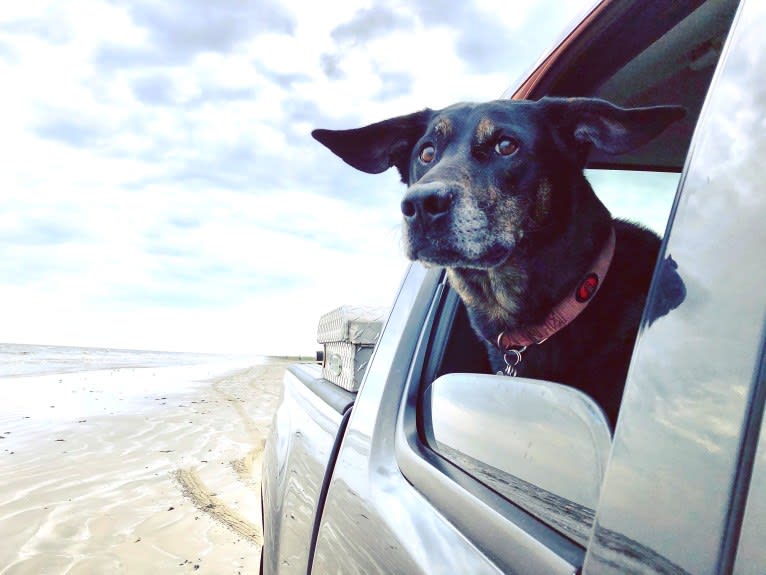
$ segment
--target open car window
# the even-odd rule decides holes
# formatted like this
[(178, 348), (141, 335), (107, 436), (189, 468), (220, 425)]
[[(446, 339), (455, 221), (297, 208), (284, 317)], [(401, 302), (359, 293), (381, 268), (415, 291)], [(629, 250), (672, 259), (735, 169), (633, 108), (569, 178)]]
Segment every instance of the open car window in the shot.
[[(602, 26), (570, 43), (567, 54), (550, 63), (544, 63), (534, 82), (523, 85), (514, 95), (536, 99), (547, 95), (573, 97), (602, 97), (622, 106), (684, 105), (688, 117), (648, 145), (622, 156), (612, 157), (596, 153), (590, 156), (585, 177), (614, 216), (640, 223), (662, 236), (666, 227), (696, 124), (738, 4), (735, 0), (682, 3), (652, 2), (643, 3), (611, 2)], [(593, 525), (595, 503), (585, 505), (542, 487), (532, 474), (513, 472), (513, 460), (501, 465), (476, 456), (482, 449), (458, 449), (435, 440), (431, 417), (431, 392), (433, 383), (446, 374), (490, 373), (485, 349), (472, 330), (464, 306), (447, 285), (424, 357), (420, 383), (418, 426), (423, 444), (475, 481), (499, 494), (584, 548)], [(453, 417), (466, 419), (466, 440), (459, 444), (470, 445), (481, 442), (483, 430), (487, 435), (483, 441), (503, 449), (496, 436), (499, 432), (512, 443), (515, 431), (509, 419), (504, 430), (495, 425), (483, 427), (482, 421), (503, 408), (493, 404), (485, 414), (475, 405), (455, 412)], [(518, 457), (517, 449), (507, 456)]]

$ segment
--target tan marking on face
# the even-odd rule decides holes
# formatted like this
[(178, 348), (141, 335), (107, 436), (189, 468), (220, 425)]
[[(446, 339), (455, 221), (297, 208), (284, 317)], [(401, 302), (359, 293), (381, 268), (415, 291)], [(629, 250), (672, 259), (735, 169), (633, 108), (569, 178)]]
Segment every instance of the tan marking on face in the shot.
[(452, 287), (458, 294), (464, 303), (469, 307), (473, 307), (477, 305), (477, 294), (468, 284), (458, 272), (452, 268), (447, 268), (447, 274), (449, 282)]
[(486, 194), (489, 205), (494, 207), (500, 200), (502, 195), (500, 191), (497, 187), (491, 185), (486, 189)]
[(475, 134), (475, 139), (478, 144), (481, 144), (485, 142), (494, 134), (495, 130), (495, 125), (490, 119), (485, 117), (478, 123)]
[(494, 269), (488, 270), (488, 278), (491, 290), (500, 308), (506, 316), (505, 320), (510, 323), (517, 312), (520, 300), (527, 286), (527, 274), (510, 260), (504, 265)]
[(482, 273), (472, 273), (469, 280), (460, 272), (451, 268), (446, 269), (450, 284), (461, 298), (467, 307), (474, 309), (485, 315), (488, 320), (507, 326), (514, 325), (519, 308), (519, 304), (527, 287), (527, 275), (510, 259), (506, 264), (498, 268), (494, 268)]
[(552, 196), (552, 187), (550, 181), (547, 179), (543, 179), (538, 189), (533, 215), (534, 220), (539, 223), (544, 223), (548, 218), (551, 212)]
[(453, 126), (451, 121), (447, 118), (440, 118), (434, 126), (434, 130), (436, 134), (446, 138), (450, 136), (452, 132)]
[(491, 185), (486, 188), (481, 195), (480, 201), (488, 213), (492, 214), (491, 219), (493, 223), (492, 228), (496, 233), (507, 239), (519, 239), (518, 236), (521, 231), (522, 213), (518, 200), (512, 197), (496, 186)]

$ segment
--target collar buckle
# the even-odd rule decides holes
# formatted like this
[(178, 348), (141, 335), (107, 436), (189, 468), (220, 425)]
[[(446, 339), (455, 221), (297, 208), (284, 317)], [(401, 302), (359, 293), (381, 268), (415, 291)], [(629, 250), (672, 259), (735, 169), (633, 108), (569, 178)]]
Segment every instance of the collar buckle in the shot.
[(522, 346), (518, 348), (508, 348), (503, 352), (503, 356), (506, 366), (503, 370), (497, 373), (497, 375), (505, 375), (511, 377), (516, 377), (518, 372), (517, 368), (523, 359), (522, 353), (527, 350), (527, 346)]

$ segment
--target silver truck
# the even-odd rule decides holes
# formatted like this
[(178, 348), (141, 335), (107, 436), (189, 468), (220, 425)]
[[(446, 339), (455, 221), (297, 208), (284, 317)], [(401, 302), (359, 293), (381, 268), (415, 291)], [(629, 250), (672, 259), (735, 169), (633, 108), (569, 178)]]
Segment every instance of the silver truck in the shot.
[[(760, 0), (605, 0), (597, 4), (506, 97), (535, 99), (547, 95), (600, 97), (622, 105), (683, 104), (689, 117), (652, 145), (620, 157), (590, 157), (587, 176), (611, 211), (642, 221), (651, 220), (664, 238), (658, 262), (671, 255), (687, 288), (685, 301), (670, 314), (640, 328), (616, 428), (611, 428), (596, 405), (584, 395), (556, 383), (490, 375), (483, 350), (469, 326), (464, 308), (445, 280), (443, 269), (409, 266), (358, 388), (333, 384), (315, 364), (289, 367), (265, 455), (262, 494), (264, 533), (262, 573), (527, 574), (766, 574), (766, 367), (764, 343), (766, 307), (766, 4)], [(658, 266), (646, 306), (662, 305)]]

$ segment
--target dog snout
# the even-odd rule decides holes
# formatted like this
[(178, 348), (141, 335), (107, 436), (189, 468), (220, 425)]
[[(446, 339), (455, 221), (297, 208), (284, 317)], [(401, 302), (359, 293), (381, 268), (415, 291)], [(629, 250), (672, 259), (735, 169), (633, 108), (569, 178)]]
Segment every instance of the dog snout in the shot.
[(451, 210), (453, 194), (445, 185), (436, 182), (417, 185), (410, 188), (401, 203), (401, 210), (407, 222), (412, 223), (418, 221), (426, 225), (431, 224), (447, 215)]

